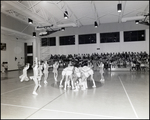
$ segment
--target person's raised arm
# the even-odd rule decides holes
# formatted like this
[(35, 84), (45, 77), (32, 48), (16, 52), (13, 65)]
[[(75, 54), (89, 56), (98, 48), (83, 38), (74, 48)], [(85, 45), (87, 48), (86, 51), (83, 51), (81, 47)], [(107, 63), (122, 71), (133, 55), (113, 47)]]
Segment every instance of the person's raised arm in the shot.
[(31, 64), (27, 63), (27, 69), (29, 69), (29, 65)]
[(36, 56), (35, 59), (35, 65), (38, 65), (38, 61)]

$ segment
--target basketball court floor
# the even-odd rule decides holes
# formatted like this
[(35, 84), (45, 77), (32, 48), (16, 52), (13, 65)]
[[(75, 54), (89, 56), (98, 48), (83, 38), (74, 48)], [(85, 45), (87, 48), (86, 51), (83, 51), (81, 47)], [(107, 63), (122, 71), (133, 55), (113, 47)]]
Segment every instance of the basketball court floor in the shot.
[[(61, 70), (59, 70), (58, 82), (55, 84), (52, 71), (50, 71), (48, 79), (48, 84), (44, 85), (43, 78), (41, 82), (42, 87), (37, 90), (38, 96), (32, 94), (33, 88), (34, 88), (34, 84), (33, 80), (20, 82), (19, 77), (22, 73), (22, 71), (12, 71), (7, 73), (1, 74), (1, 119), (44, 119), (68, 119), (66, 118), (75, 119), (81, 118), (88, 119), (149, 119), (149, 72), (132, 72), (128, 71), (116, 72), (105, 72), (104, 76), (105, 78), (105, 82), (100, 82), (100, 75), (97, 70), (94, 73), (94, 77), (96, 84), (97, 88), (92, 88), (92, 81), (88, 80), (88, 89), (84, 90), (74, 91), (69, 88), (65, 91), (61, 88), (59, 88), (59, 82), (61, 78)], [(28, 70), (28, 76), (33, 76), (32, 70)]]

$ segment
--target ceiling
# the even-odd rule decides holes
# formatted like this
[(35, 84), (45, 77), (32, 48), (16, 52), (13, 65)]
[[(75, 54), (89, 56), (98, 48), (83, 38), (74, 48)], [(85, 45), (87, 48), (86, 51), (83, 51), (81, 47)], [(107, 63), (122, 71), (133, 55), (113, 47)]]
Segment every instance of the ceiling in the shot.
[[(22, 21), (26, 23), (28, 23), (28, 18), (32, 19), (33, 20), (33, 24), (32, 24), (36, 29), (36, 30), (46, 29), (43, 27), (44, 26), (53, 26), (48, 28), (47, 29), (54, 30), (60, 29), (62, 27), (81, 27), (87, 25), (94, 25), (94, 21), (97, 21), (98, 25), (109, 23), (126, 22), (124, 21), (135, 20), (137, 16), (143, 16), (148, 14), (149, 12), (149, 1), (24, 1), (20, 0), (18, 1), (1, 1), (1, 12), (11, 16)], [(118, 2), (122, 4), (122, 12), (117, 12), (117, 6)], [(68, 19), (64, 19), (64, 11), (68, 11)], [(42, 27), (41, 29), (38, 29), (37, 26)], [(149, 17), (147, 17), (147, 21), (149, 21)]]

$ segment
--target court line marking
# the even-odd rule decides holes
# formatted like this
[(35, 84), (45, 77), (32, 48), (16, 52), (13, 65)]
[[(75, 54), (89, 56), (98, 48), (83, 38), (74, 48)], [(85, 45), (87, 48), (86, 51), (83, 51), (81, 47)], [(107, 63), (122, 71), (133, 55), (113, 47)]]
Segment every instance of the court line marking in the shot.
[(1, 95), (11, 92), (24, 88), (35, 84), (30, 84), (32, 85), (26, 85), (26, 86), (15, 89), (2, 93), (1, 94)]
[(49, 104), (64, 94), (66, 92), (64, 92), (49, 102), (47, 103), (36, 111), (24, 119), (27, 119), (36, 113)]
[(132, 103), (126, 90), (124, 86), (120, 77), (118, 76), (119, 79), (121, 83), (127, 97), (132, 108), (137, 119), (138, 118), (139, 118), (134, 107)]
[[(58, 110), (44, 109), (40, 109), (42, 110), (56, 112), (60, 112), (73, 114), (77, 114), (86, 115), (93, 116), (106, 117), (102, 119), (109, 119), (107, 118), (116, 119), (121, 119), (121, 117), (110, 116), (100, 115), (92, 114), (80, 113), (74, 112), (62, 111)], [(6, 106), (19, 107), (23, 108), (36, 109), (36, 110), (40, 108), (33, 107), (23, 106), (19, 105), (7, 104), (1, 103), (1, 105)], [(65, 119), (65, 118), (64, 117), (64, 119)]]
[(18, 107), (27, 108), (34, 109), (38, 109), (40, 108), (33, 107), (23, 106), (19, 105), (7, 104), (2, 103), (0, 104), (6, 106)]
[(77, 114), (83, 115), (96, 116), (102, 117), (113, 118), (119, 118), (121, 117), (109, 116), (102, 115), (92, 114), (81, 113), (73, 112), (65, 111), (55, 110), (47, 109), (43, 108), (45, 109), (40, 109), (42, 110), (56, 112), (60, 112), (64, 113)]

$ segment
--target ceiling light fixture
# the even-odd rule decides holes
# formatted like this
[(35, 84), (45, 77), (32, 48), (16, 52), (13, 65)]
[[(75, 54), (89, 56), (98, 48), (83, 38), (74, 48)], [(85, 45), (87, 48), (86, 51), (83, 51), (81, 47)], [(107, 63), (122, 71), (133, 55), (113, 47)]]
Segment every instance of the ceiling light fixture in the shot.
[(95, 20), (94, 25), (96, 29), (98, 26), (97, 22)]
[(118, 12), (121, 12), (122, 10), (122, 4), (120, 2), (118, 5), (117, 3), (117, 8)]
[(65, 28), (63, 27), (62, 26), (61, 31), (65, 31)]
[(33, 37), (36, 37), (36, 32), (33, 32)]
[(136, 20), (135, 23), (138, 24), (139, 24), (139, 20)]
[(64, 14), (64, 19), (68, 19), (68, 12), (66, 10)]
[(33, 23), (33, 19), (32, 21), (29, 17), (28, 19), (28, 23), (31, 24)]

